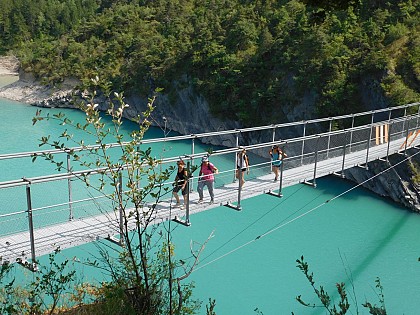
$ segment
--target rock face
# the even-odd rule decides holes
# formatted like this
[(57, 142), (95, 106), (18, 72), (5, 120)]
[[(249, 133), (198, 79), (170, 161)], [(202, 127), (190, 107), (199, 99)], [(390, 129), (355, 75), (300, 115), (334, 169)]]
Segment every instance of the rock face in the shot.
[(389, 198), (398, 203), (400, 203), (414, 212), (420, 213), (420, 187), (412, 181), (415, 173), (410, 166), (411, 163), (420, 165), (420, 156), (418, 149), (412, 149), (407, 151), (407, 156), (400, 154), (395, 154), (389, 157), (389, 162), (379, 160), (368, 163), (368, 169), (356, 167), (346, 170), (344, 173), (346, 179), (356, 182), (357, 184), (362, 183), (364, 187), (381, 196)]
[[(166, 129), (176, 131), (182, 134), (195, 134), (215, 131), (220, 130), (226, 130), (238, 128), (241, 126), (239, 122), (226, 120), (226, 121), (216, 118), (211, 115), (209, 105), (205, 98), (194, 91), (191, 85), (176, 90), (176, 97), (170, 97), (165, 94), (160, 94), (156, 99), (154, 103), (155, 109), (152, 114), (152, 124), (163, 129), (165, 125), (166, 118)], [(126, 102), (130, 105), (125, 112), (126, 119), (135, 117), (146, 109), (147, 100), (134, 96), (126, 98)], [(203, 141), (215, 145), (235, 146), (235, 138), (231, 136), (221, 138), (211, 137)]]
[(16, 57), (12, 56), (0, 56), (0, 75), (15, 75), (18, 73), (19, 67), (19, 61)]
[[(185, 77), (182, 85), (175, 82), (175, 92), (170, 95), (161, 94), (155, 101), (155, 110), (152, 115), (152, 124), (163, 129), (173, 130), (183, 134), (192, 134), (241, 128), (240, 122), (219, 119), (212, 116), (210, 110), (209, 105), (205, 98), (194, 91), (192, 84), (185, 84)], [(408, 162), (401, 162), (405, 157), (398, 155), (392, 155), (389, 160), (390, 165), (397, 165), (392, 169), (385, 171), (389, 166), (386, 162), (380, 161), (370, 162), (367, 169), (356, 167), (345, 171), (346, 178), (357, 183), (363, 183), (364, 187), (382, 196), (390, 198), (416, 212), (420, 212), (420, 188), (414, 184), (412, 179), (413, 173)], [(31, 74), (20, 72), (19, 81), (0, 89), (0, 96), (41, 107), (65, 107), (74, 108), (72, 97), (75, 88), (79, 83), (75, 80), (66, 80), (60, 87), (51, 87), (40, 85)], [(283, 106), (283, 115), (290, 121), (309, 119), (315, 112), (315, 96), (308, 92), (300, 106)], [(126, 101), (130, 106), (124, 113), (125, 117), (129, 119), (136, 117), (146, 109), (147, 100), (136, 96), (126, 97)], [(228, 136), (207, 138), (203, 141), (213, 145), (236, 146), (236, 138), (233, 134)], [(270, 141), (270, 134), (265, 135), (248, 133), (240, 139), (240, 145), (258, 143)], [(7, 59), (0, 62), (6, 65), (10, 72), (18, 71), (18, 65), (15, 61)], [(379, 95), (381, 106), (386, 106), (386, 100)], [(420, 157), (414, 156), (411, 160), (420, 164)], [(297, 135), (280, 135), (284, 138)], [(366, 181), (375, 176), (374, 180)]]
[(66, 79), (63, 83), (58, 86), (53, 86), (43, 85), (32, 75), (19, 70), (19, 80), (10, 84), (0, 88), (0, 97), (24, 103), (32, 104), (32, 105), (44, 107), (74, 107), (71, 103), (73, 92), (79, 81), (72, 79)]

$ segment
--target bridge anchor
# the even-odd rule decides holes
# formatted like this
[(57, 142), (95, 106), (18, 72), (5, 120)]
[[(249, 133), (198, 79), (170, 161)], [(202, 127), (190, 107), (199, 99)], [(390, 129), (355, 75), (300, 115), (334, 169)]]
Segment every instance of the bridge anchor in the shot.
[(332, 175), (342, 178), (345, 178), (345, 176), (343, 172), (333, 172)]
[(19, 264), (24, 267), (33, 272), (36, 272), (38, 269), (37, 264), (33, 262), (29, 262), (28, 260), (20, 258), (17, 258), (16, 261)]
[(180, 219), (178, 216), (175, 216), (173, 220), (171, 220), (177, 223), (181, 224), (185, 226), (191, 226), (191, 223), (189, 221), (185, 220), (185, 221)]
[(312, 182), (305, 180), (301, 183), (314, 187), (315, 189), (317, 186), (315, 182)]
[(116, 237), (109, 235), (105, 239), (119, 246), (123, 246), (123, 241), (121, 239), (117, 239)]
[(276, 193), (271, 190), (269, 190), (266, 194), (280, 198), (284, 196), (283, 195), (281, 192), (277, 193)]
[(229, 202), (227, 202), (224, 206), (231, 208), (235, 210), (240, 211), (242, 210), (242, 207), (239, 205), (234, 205), (233, 203)]

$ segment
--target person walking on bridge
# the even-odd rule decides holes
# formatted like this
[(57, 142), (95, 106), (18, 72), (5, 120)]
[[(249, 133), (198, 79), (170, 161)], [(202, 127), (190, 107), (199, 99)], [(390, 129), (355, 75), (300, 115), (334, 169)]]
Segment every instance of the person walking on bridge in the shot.
[(218, 169), (213, 164), (209, 162), (209, 160), (208, 156), (204, 156), (206, 157), (203, 157), (199, 174), (197, 192), (198, 190), (199, 198), (198, 203), (202, 203), (203, 201), (203, 192), (204, 186), (207, 186), (210, 196), (211, 197), (210, 204), (214, 204), (214, 174), (218, 174)]
[[(186, 208), (188, 202), (187, 197), (189, 187), (188, 182), (189, 181), (187, 167), (186, 169), (185, 163), (183, 160), (179, 160), (178, 162), (177, 160), (177, 173), (175, 179), (173, 193), (174, 198), (176, 199), (176, 203), (175, 207), (180, 207), (182, 210), (185, 205)], [(182, 206), (179, 199), (178, 192), (181, 190), (184, 202), (184, 206)]]
[(279, 176), (279, 169), (282, 162), (283, 157), (287, 157), (287, 154), (282, 151), (279, 147), (278, 145), (274, 145), (272, 149), (272, 150), (269, 151), (269, 154), (271, 158), (272, 168), (273, 172), (275, 175), (274, 181), (277, 181)]
[(242, 187), (245, 182), (244, 177), (245, 170), (249, 175), (249, 161), (248, 157), (246, 153), (246, 149), (243, 147), (238, 147), (242, 150), (237, 153), (237, 159), (236, 178), (241, 181), (240, 182), (240, 187)]

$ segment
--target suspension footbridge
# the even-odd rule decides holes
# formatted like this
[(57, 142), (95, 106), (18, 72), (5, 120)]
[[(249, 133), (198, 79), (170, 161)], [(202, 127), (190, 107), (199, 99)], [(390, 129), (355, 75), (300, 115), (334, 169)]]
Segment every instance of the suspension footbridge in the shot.
[[(197, 140), (209, 144), (215, 139), (220, 143), (232, 143), (228, 146), (212, 151), (210, 158), (220, 171), (215, 177), (215, 203), (198, 203), (197, 184), (197, 176), (190, 178), (190, 188), (185, 209), (176, 208), (169, 194), (158, 200), (147, 200), (143, 206), (152, 209), (152, 220), (156, 224), (170, 219), (185, 225), (191, 224), (191, 214), (221, 206), (227, 206), (227, 210), (244, 210), (241, 204), (242, 200), (267, 193), (275, 198), (283, 195), (282, 188), (299, 183), (305, 183), (316, 187), (316, 179), (329, 174), (342, 175), (344, 170), (354, 167), (368, 168), (368, 162), (379, 159), (388, 160), (389, 155), (397, 153), (406, 154), (409, 148), (414, 148), (420, 144), (419, 129), (420, 103), (348, 115), (281, 124), (190, 135), (144, 140), (139, 145), (145, 147), (154, 143), (191, 142), (191, 150), (181, 155), (163, 157), (158, 161), (163, 168), (173, 164), (181, 157), (191, 165), (199, 164), (201, 158), (209, 152), (196, 150)], [(0, 263), (21, 262), (33, 266), (38, 256), (53, 252), (58, 246), (62, 249), (76, 246), (104, 238), (118, 242), (118, 235), (123, 231), (123, 217), (121, 211), (105, 196), (89, 191), (76, 178), (82, 174), (86, 174), (87, 170), (72, 171), (70, 157), (64, 149), (10, 154), (0, 154), (0, 165), (6, 161), (25, 161), (29, 163), (32, 158), (44, 154), (62, 155), (69, 171), (33, 177), (26, 177), (0, 182)], [(237, 153), (241, 150), (240, 146), (245, 147), (251, 158), (250, 174), (245, 175), (246, 183), (241, 187), (235, 178)], [(268, 152), (275, 143), (288, 155), (282, 157), (279, 180), (275, 181)], [(168, 192), (172, 191), (173, 178), (162, 184)], [(124, 176), (120, 176), (120, 187), (124, 186)], [(92, 178), (101, 172), (89, 171)]]

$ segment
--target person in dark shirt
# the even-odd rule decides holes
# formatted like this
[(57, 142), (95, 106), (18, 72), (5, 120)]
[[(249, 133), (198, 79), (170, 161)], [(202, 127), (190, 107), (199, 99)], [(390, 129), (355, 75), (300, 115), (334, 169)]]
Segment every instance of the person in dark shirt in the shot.
[[(178, 166), (177, 173), (175, 179), (173, 193), (173, 195), (176, 200), (176, 207), (180, 207), (181, 209), (185, 206), (186, 208), (188, 202), (187, 197), (189, 184), (188, 186), (188, 174), (186, 166), (185, 168), (185, 163), (182, 159), (177, 162), (177, 168)], [(184, 202), (184, 205), (181, 205), (178, 193), (181, 190)]]

